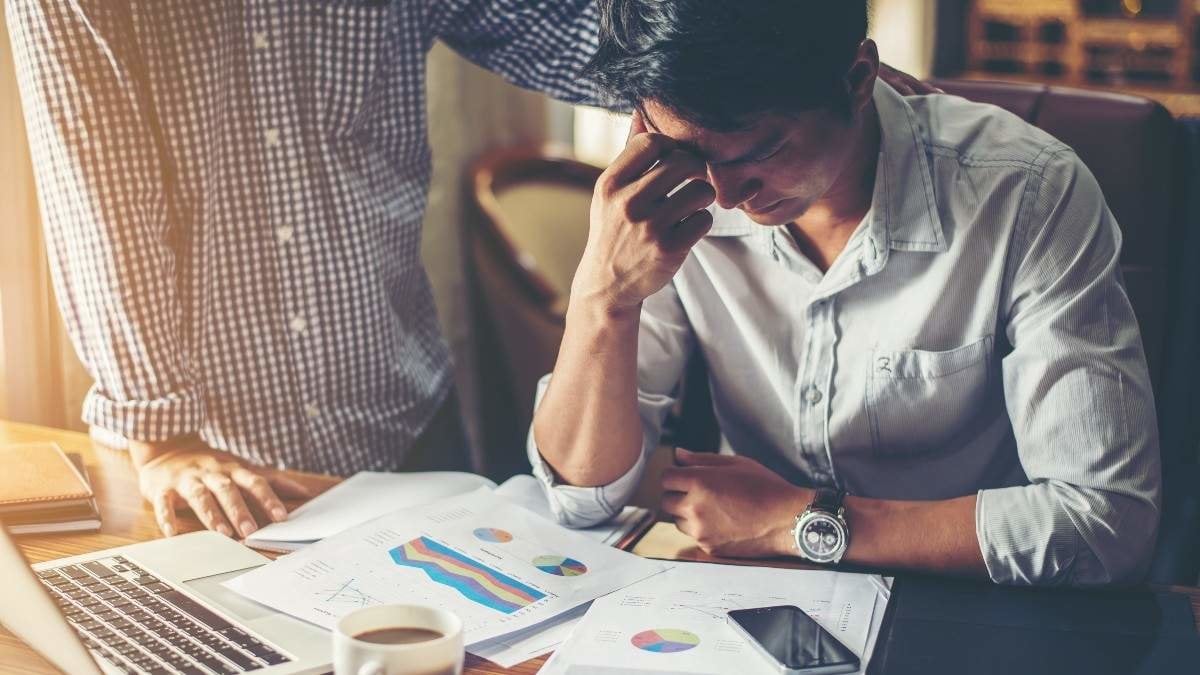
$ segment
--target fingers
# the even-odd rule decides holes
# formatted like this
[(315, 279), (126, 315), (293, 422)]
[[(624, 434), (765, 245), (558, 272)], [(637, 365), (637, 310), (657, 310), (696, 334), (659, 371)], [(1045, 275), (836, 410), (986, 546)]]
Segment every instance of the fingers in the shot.
[(300, 483), (281, 473), (273, 473), (266, 476), (268, 483), (274, 490), (277, 495), (287, 499), (310, 499), (313, 495), (312, 490)]
[(635, 183), (636, 194), (631, 200), (633, 208), (638, 208), (657, 204), (667, 197), (687, 179), (704, 179), (707, 175), (707, 165), (702, 159), (692, 153), (679, 150), (671, 150), (662, 160)]
[(673, 516), (678, 517), (684, 516), (681, 512), (684, 501), (687, 493), (671, 491), (663, 492), (660, 505), (662, 511)]
[(205, 472), (201, 477), (204, 484), (216, 498), (227, 518), (236, 528), (243, 538), (248, 536), (258, 529), (254, 518), (240, 491), (228, 474), (221, 472)]
[(154, 511), (156, 521), (164, 536), (171, 537), (175, 535), (178, 531), (178, 525), (176, 516), (174, 510), (174, 501), (173, 492), (166, 490), (158, 493), (150, 500)]
[(704, 181), (694, 180), (681, 188), (660, 205), (652, 219), (652, 225), (656, 227), (672, 227), (694, 214), (705, 209), (712, 204), (715, 199), (716, 193), (712, 186)]
[(679, 466), (727, 466), (741, 461), (738, 457), (731, 455), (722, 455), (714, 453), (700, 453), (694, 452), (681, 448), (676, 448), (676, 460)]
[(915, 95), (910, 84), (911, 80), (907, 75), (899, 71), (884, 63), (880, 63), (879, 68), (879, 77), (892, 87), (902, 96), (908, 96)]
[(188, 473), (179, 479), (175, 490), (186, 502), (204, 526), (208, 529), (217, 531), (224, 535), (232, 537), (234, 532), (218, 503), (206, 486), (195, 473)]
[(712, 226), (714, 217), (711, 211), (705, 210), (699, 210), (681, 221), (668, 232), (664, 233), (664, 248), (671, 251), (688, 251), (707, 234)]
[(233, 470), (230, 475), (236, 485), (251, 497), (273, 521), (280, 522), (287, 519), (287, 512), (281, 500), (272, 489), (266, 478), (246, 468), (238, 467)]
[(622, 187), (635, 181), (648, 171), (671, 150), (675, 147), (675, 142), (665, 135), (652, 133), (642, 133), (630, 139), (626, 147), (605, 172), (609, 183), (614, 187)]
[(700, 474), (707, 469), (697, 467), (668, 467), (662, 472), (661, 485), (665, 492), (687, 493), (696, 490), (700, 483)]
[(646, 123), (640, 109), (635, 108), (631, 116), (631, 125), (627, 136), (626, 145), (637, 135), (649, 132)]
[(945, 93), (942, 89), (935, 87), (912, 76), (905, 72), (896, 69), (884, 63), (880, 63), (879, 70), (879, 77), (894, 88), (897, 92), (904, 96), (925, 95), (936, 93)]

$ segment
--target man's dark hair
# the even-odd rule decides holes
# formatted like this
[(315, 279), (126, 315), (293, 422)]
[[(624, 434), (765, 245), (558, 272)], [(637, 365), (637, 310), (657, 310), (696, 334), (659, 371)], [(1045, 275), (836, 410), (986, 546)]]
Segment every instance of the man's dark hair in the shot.
[(586, 72), (615, 105), (631, 108), (652, 100), (690, 122), (719, 132), (744, 128), (755, 115), (771, 112), (792, 113), (825, 107), (849, 114), (849, 98), (844, 79), (867, 32), (867, 0), (598, 0), (600, 15), (599, 48)]

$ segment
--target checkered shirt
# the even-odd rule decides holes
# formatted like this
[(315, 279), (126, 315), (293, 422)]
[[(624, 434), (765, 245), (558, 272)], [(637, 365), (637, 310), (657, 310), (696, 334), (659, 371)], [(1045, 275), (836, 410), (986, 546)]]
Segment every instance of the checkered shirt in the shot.
[(452, 387), (452, 368), (419, 252), (431, 167), (426, 125), (425, 56), (438, 38), (470, 60), (515, 82), (569, 100), (584, 100), (591, 92), (577, 74), (595, 49), (595, 11), (590, 0), (6, 0), (56, 293), (73, 343), (95, 382), (84, 403), (83, 421), (129, 438), (153, 442), (196, 432), (209, 444), (266, 465), (340, 474), (400, 468), (406, 451), (435, 413)]

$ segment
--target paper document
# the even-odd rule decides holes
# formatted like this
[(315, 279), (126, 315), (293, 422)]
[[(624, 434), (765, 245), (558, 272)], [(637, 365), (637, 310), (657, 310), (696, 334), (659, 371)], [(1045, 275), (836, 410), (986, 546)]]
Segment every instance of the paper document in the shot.
[[(566, 640), (587, 609), (586, 605), (523, 630), (469, 646), (468, 652), (489, 660), (506, 669), (554, 651)], [(525, 474), (512, 477), (497, 488), (496, 494), (548, 519), (553, 518), (542, 484), (533, 476)], [(644, 508), (627, 506), (612, 519), (594, 527), (574, 531), (613, 547), (654, 514)]]
[(506, 669), (555, 651), (568, 639), (575, 627), (583, 618), (591, 603), (587, 603), (558, 616), (531, 627), (513, 633), (470, 645), (466, 650), (472, 654), (484, 658)]
[[(542, 483), (531, 474), (515, 475), (495, 489), (497, 494), (523, 507), (552, 521), (553, 517)], [(577, 530), (584, 535), (610, 545), (615, 545), (652, 515), (648, 509), (634, 506), (626, 506), (612, 518), (596, 526)]]
[(464, 622), (466, 645), (504, 635), (544, 621), (594, 599), (660, 572), (664, 566), (603, 545), (552, 523), (482, 488), (469, 494), (391, 513), (316, 543), (225, 583), (229, 588), (264, 605), (330, 630), (339, 618), (353, 609), (381, 604), (412, 603), (435, 605), (455, 612)]
[(398, 509), (430, 503), (442, 498), (471, 492), (482, 486), (495, 487), (493, 482), (482, 476), (459, 472), (428, 472), (406, 473), (360, 472), (321, 494), (289, 514), (288, 520), (261, 528), (244, 540), (248, 546), (287, 551), (295, 550)]
[(751, 675), (779, 674), (727, 623), (726, 611), (790, 604), (801, 608), (859, 657), (864, 671), (886, 602), (869, 576), (821, 570), (793, 570), (694, 563), (675, 563), (671, 570), (596, 600), (571, 635), (544, 666), (539, 675), (597, 675), (669, 673), (699, 673)]

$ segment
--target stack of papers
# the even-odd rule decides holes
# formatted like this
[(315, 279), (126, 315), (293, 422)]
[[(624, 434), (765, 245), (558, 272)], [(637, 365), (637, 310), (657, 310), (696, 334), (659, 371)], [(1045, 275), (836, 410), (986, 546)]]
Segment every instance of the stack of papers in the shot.
[(261, 529), (252, 544), (299, 550), (226, 583), (229, 588), (261, 604), (328, 629), (353, 609), (391, 603), (429, 604), (452, 610), (464, 620), (466, 649), (505, 668), (554, 651), (541, 672), (546, 675), (608, 675), (614, 673), (769, 673), (774, 671), (725, 620), (729, 609), (792, 605), (800, 607), (860, 657), (865, 672), (890, 593), (890, 578), (821, 570), (794, 570), (695, 563), (659, 563), (609, 547), (652, 516), (647, 510), (628, 507), (610, 522), (589, 530), (572, 531), (553, 523), (543, 486), (531, 476), (518, 476), (497, 488), (484, 478), (467, 474), (362, 474), (351, 478), (293, 513), (289, 521)]
[(860, 658), (861, 672), (865, 672), (890, 592), (881, 577), (821, 570), (791, 570), (696, 563), (677, 563), (667, 572), (597, 600), (566, 641), (540, 671), (538, 675), (593, 675), (683, 673), (779, 675), (726, 621), (726, 611), (793, 604), (803, 610)]
[[(583, 535), (614, 547), (628, 535), (642, 525), (647, 524), (653, 515), (648, 509), (632, 506), (626, 506), (610, 520), (592, 527), (575, 530)], [(547, 497), (541, 483), (533, 476), (526, 474), (512, 477), (495, 490), (497, 494), (549, 520), (553, 520)]]
[[(246, 546), (277, 552), (294, 551), (374, 519), (401, 509), (433, 503), (440, 499), (470, 493), (482, 487), (496, 488), (496, 494), (548, 519), (552, 519), (548, 501), (540, 482), (531, 475), (516, 475), (497, 488), (493, 482), (479, 475), (457, 472), (388, 473), (383, 472), (360, 472), (306, 503), (291, 513), (286, 521), (265, 526), (245, 539)], [(615, 545), (653, 516), (647, 509), (629, 506), (607, 522), (578, 532), (606, 544)]]
[(431, 503), (439, 499), (471, 492), (485, 486), (494, 488), (495, 484), (483, 476), (460, 472), (391, 473), (380, 472), (359, 472), (296, 509), (288, 515), (288, 520), (263, 527), (245, 539), (246, 546), (281, 552), (293, 551), (399, 509)]
[(432, 504), (394, 512), (325, 539), (225, 583), (229, 588), (259, 603), (330, 630), (339, 618), (355, 609), (383, 604), (428, 604), (453, 611), (463, 620), (465, 642), (469, 645), (528, 628), (662, 571), (665, 565), (612, 548), (550, 522), (483, 488), (470, 494), (440, 500)]

